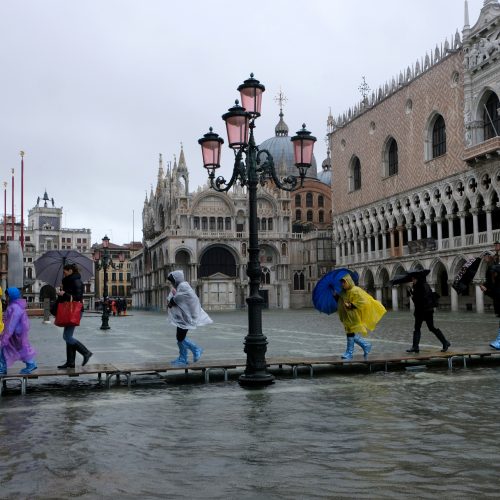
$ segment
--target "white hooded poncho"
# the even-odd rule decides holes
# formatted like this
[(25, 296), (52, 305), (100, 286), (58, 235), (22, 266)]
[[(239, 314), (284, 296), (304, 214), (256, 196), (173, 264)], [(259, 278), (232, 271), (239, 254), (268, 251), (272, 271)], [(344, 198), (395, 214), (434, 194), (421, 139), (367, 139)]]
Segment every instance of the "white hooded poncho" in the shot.
[(168, 309), (168, 318), (171, 324), (180, 328), (190, 330), (194, 329), (198, 326), (209, 324), (213, 322), (206, 312), (202, 308), (199, 299), (188, 282), (184, 280), (184, 275), (182, 270), (177, 270), (170, 273), (175, 281), (175, 289), (170, 292), (167, 298), (168, 303), (172, 297), (176, 305)]

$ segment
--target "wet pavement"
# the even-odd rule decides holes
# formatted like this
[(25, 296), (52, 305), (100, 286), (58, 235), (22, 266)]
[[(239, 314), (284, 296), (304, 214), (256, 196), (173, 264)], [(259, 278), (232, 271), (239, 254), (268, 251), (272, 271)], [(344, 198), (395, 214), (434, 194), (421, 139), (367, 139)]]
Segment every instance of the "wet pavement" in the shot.
[[(31, 383), (26, 397), (11, 389), (0, 401), (0, 499), (115, 498), (300, 499), (313, 498), (497, 498), (500, 485), (499, 444), (500, 366), (496, 362), (469, 369), (383, 372), (322, 373), (311, 379), (305, 375), (293, 380), (289, 371), (278, 376), (275, 384), (263, 390), (243, 390), (234, 379), (207, 384), (197, 375), (176, 385), (155, 377), (137, 379), (131, 389), (117, 386), (108, 391), (92, 377)], [(167, 324), (163, 314), (132, 311), (130, 316), (110, 319), (111, 330), (101, 332), (99, 315), (86, 315), (75, 336), (95, 353), (91, 363), (156, 361), (176, 357), (175, 329)], [(264, 311), (263, 322), (269, 356), (342, 354), (346, 338), (336, 315), (328, 317), (310, 310), (294, 311)], [(248, 314), (243, 311), (211, 314), (215, 323), (189, 335), (205, 349), (205, 359), (241, 358)], [(454, 346), (484, 346), (495, 337), (499, 320), (492, 315), (437, 313), (434, 320)], [(374, 353), (404, 351), (411, 342), (412, 318), (408, 312), (388, 313), (372, 337)], [(38, 362), (44, 365), (57, 364), (64, 360), (63, 330), (33, 318), (31, 340), (39, 351)], [(422, 350), (440, 349), (437, 340), (423, 327)]]

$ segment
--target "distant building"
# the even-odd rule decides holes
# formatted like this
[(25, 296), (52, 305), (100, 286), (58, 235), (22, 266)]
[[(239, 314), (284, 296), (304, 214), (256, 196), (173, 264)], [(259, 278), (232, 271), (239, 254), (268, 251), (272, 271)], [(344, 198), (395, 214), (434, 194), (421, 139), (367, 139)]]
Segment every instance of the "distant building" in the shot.
[[(40, 302), (46, 297), (53, 298), (56, 290), (51, 286), (37, 280), (34, 265), (34, 261), (48, 250), (60, 250), (71, 249), (76, 250), (91, 259), (91, 230), (86, 228), (78, 229), (62, 228), (63, 208), (55, 206), (54, 200), (45, 192), (43, 198), (38, 198), (36, 205), (28, 211), (28, 224), (24, 231), (24, 289), (23, 294), (29, 302)], [(84, 298), (89, 306), (93, 302), (93, 280), (84, 284)], [(20, 239), (21, 228), (19, 223), (15, 224), (14, 239)], [(11, 240), (11, 229), (8, 218), (5, 222), (7, 223), (7, 240)], [(0, 236), (0, 242), (4, 242), (4, 232)]]
[[(208, 310), (220, 310), (246, 307), (248, 292), (248, 279), (246, 273), (248, 257), (248, 195), (246, 189), (236, 184), (228, 193), (218, 193), (206, 185), (193, 192), (189, 192), (189, 173), (182, 148), (178, 161), (165, 172), (161, 155), (156, 186), (145, 199), (143, 213), (144, 250), (132, 258), (132, 293), (134, 307), (162, 310), (166, 309), (166, 297), (170, 286), (166, 279), (170, 270), (181, 269), (200, 297), (204, 308)], [(272, 183), (259, 187), (257, 204), (261, 271), (261, 293), (267, 307), (274, 308), (307, 307), (311, 305), (311, 287), (320, 275), (333, 267), (332, 252), (330, 177), (324, 184), (316, 179), (317, 169), (315, 159), (303, 188), (293, 193), (277, 189)], [(258, 148), (271, 152), (280, 178), (298, 173), (293, 161), (293, 149), (281, 109), (280, 118), (275, 130), (275, 136), (263, 142)], [(294, 206), (300, 200), (304, 207), (304, 220), (297, 220)], [(319, 244), (322, 252), (316, 251)]]

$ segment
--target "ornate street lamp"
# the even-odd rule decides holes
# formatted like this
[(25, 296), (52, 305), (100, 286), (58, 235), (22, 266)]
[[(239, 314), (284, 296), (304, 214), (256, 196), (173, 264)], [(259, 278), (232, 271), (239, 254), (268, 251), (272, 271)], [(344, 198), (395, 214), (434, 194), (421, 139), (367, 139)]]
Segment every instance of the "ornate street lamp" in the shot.
[(311, 165), (315, 138), (303, 127), (292, 139), (294, 147), (295, 164), (298, 169), (299, 176), (288, 176), (279, 180), (276, 172), (272, 155), (266, 150), (257, 148), (254, 138), (255, 119), (260, 116), (262, 97), (265, 87), (251, 75), (238, 88), (243, 106), (237, 101), (222, 117), (226, 124), (229, 147), (234, 150), (235, 158), (231, 179), (227, 181), (221, 175), (216, 178), (215, 171), (220, 167), (221, 147), (224, 141), (210, 128), (208, 133), (198, 141), (202, 148), (203, 164), (207, 170), (211, 188), (220, 192), (227, 192), (238, 180), (241, 186), (247, 186), (249, 195), (249, 239), (247, 273), (250, 283), (250, 292), (246, 301), (248, 305), (248, 333), (245, 339), (244, 351), (247, 355), (246, 368), (238, 380), (242, 386), (256, 387), (271, 384), (275, 378), (267, 371), (265, 355), (267, 348), (267, 340), (262, 331), (262, 309), (264, 300), (259, 293), (261, 277), (261, 269), (259, 261), (259, 247), (257, 223), (257, 186), (271, 180), (279, 188), (286, 191), (293, 191), (302, 187), (308, 169)]
[(100, 330), (106, 330), (110, 329), (109, 322), (108, 295), (108, 267), (115, 269), (121, 269), (125, 258), (124, 254), (120, 253), (118, 257), (120, 263), (116, 265), (113, 261), (109, 251), (109, 239), (106, 234), (102, 241), (103, 252), (102, 253), (96, 248), (93, 254), (93, 258), (97, 271), (103, 270), (103, 303), (102, 305), (103, 309)]

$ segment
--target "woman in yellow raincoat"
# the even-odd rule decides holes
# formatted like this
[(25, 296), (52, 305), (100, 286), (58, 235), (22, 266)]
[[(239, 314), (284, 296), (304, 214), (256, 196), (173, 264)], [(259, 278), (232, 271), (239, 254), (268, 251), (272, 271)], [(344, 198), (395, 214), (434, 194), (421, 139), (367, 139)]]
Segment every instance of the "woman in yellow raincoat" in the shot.
[(364, 356), (367, 357), (371, 349), (371, 344), (362, 338), (359, 333), (366, 337), (368, 331), (374, 330), (377, 324), (386, 312), (386, 310), (384, 306), (355, 284), (351, 276), (347, 273), (341, 280), (343, 290), (337, 299), (338, 303), (338, 311), (339, 317), (344, 326), (347, 338), (347, 348), (341, 359), (352, 360), (355, 343), (363, 349)]

